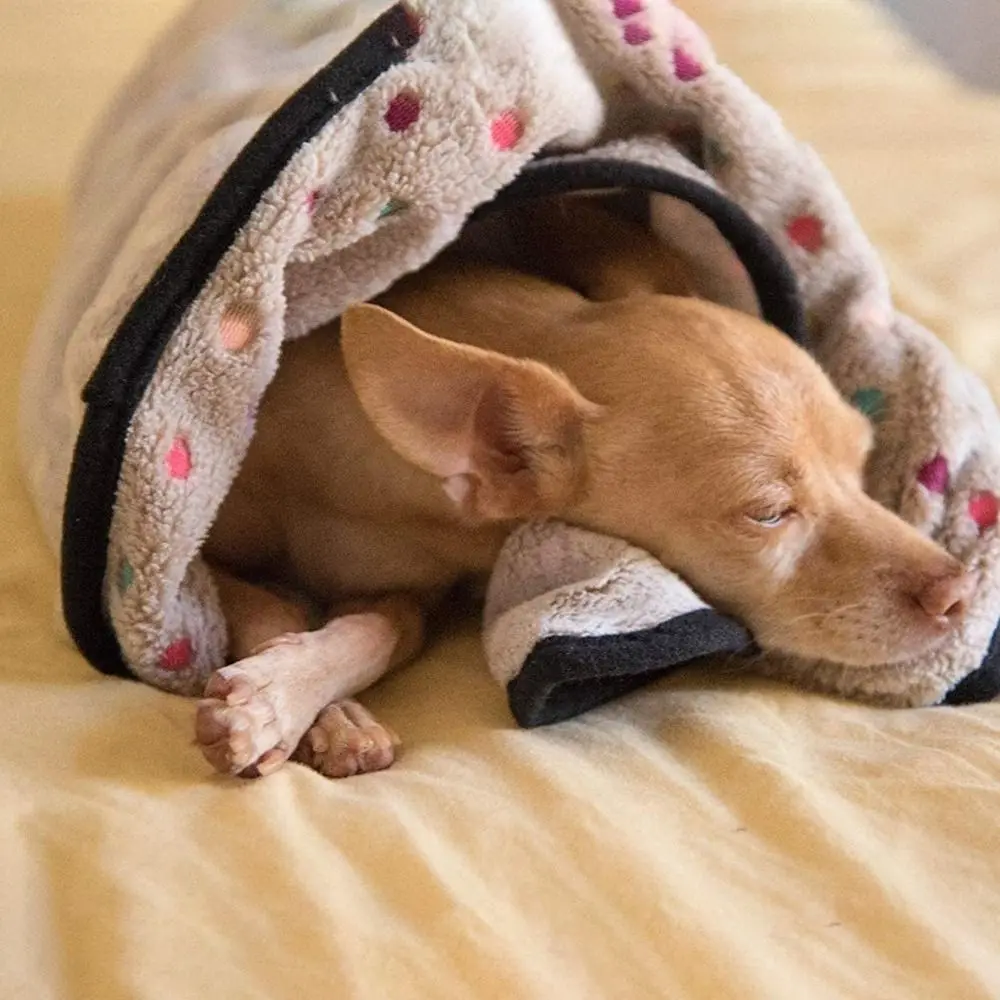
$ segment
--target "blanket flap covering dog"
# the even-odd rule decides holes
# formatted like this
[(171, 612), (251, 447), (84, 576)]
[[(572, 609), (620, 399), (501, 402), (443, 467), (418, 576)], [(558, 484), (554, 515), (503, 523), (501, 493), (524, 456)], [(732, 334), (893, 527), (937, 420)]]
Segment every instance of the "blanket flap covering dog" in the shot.
[[(877, 426), (869, 491), (964, 561), (978, 579), (978, 593), (962, 629), (926, 659), (861, 671), (830, 663), (757, 658), (760, 668), (810, 686), (896, 706), (990, 699), (1000, 687), (1000, 655), (993, 642), (1000, 610), (1000, 419), (984, 386), (955, 362), (936, 338), (894, 309), (880, 261), (817, 156), (786, 132), (777, 114), (720, 61), (702, 31), (670, 0), (407, 0), (197, 0), (125, 87), (90, 145), (77, 184), (66, 252), (28, 358), (22, 413), (23, 451), (34, 498), (61, 561), (64, 617), (73, 639), (95, 667), (194, 695), (226, 657), (226, 633), (212, 579), (198, 552), (254, 434), (255, 410), (280, 361), (281, 345), (381, 292), (455, 240), (472, 217), (518, 200), (572, 192), (639, 191), (648, 196), (651, 220), (666, 237), (706, 225), (727, 243), (765, 318), (805, 343), (839, 387)], [(526, 525), (512, 535), (494, 572), (484, 615), (488, 661), (522, 726), (565, 719), (694, 659), (753, 648), (745, 628), (712, 609), (668, 569), (621, 541), (548, 522)]]

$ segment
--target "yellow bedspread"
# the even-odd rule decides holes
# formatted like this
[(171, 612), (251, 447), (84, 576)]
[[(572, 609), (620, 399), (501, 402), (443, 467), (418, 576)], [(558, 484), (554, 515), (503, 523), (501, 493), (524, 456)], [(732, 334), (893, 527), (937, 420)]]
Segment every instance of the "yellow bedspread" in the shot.
[[(0, 319), (4, 333), (0, 580), (0, 996), (27, 1000), (405, 998), (756, 1000), (975, 1000), (1000, 997), (1000, 704), (896, 713), (854, 706), (764, 683), (691, 673), (549, 731), (514, 730), (501, 692), (488, 678), (473, 629), (453, 637), (367, 697), (370, 706), (404, 736), (406, 753), (391, 772), (333, 783), (295, 765), (252, 785), (212, 777), (191, 742), (191, 705), (173, 697), (93, 673), (56, 632), (56, 579), (12, 457), (17, 363), (52, 261), (68, 163), (88, 120), (178, 0), (68, 0), (55, 6), (24, 2), (4, 11), (0, 45)], [(862, 0), (687, 0), (725, 58), (825, 155), (887, 259), (901, 303), (940, 334), (1000, 392), (1000, 99), (961, 90)]]

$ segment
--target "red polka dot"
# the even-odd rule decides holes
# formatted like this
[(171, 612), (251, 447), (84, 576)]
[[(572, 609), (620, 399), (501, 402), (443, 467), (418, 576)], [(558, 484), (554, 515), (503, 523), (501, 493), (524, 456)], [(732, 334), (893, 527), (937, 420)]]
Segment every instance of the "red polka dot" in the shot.
[(391, 132), (403, 132), (412, 126), (419, 118), (421, 110), (421, 103), (418, 96), (410, 92), (405, 92), (396, 96), (390, 103), (383, 118)]
[(704, 75), (705, 69), (701, 62), (695, 58), (683, 48), (674, 48), (673, 55), (674, 71), (677, 79), (683, 82), (691, 82)]
[(524, 135), (524, 126), (518, 113), (513, 110), (508, 110), (493, 120), (490, 126), (490, 133), (492, 141), (495, 147), (502, 150), (510, 150), (514, 148)]
[(637, 14), (644, 10), (641, 0), (613, 0), (613, 12), (615, 17), (621, 20), (624, 20)]
[(227, 351), (238, 351), (243, 349), (252, 341), (259, 331), (260, 325), (260, 318), (256, 306), (246, 303), (242, 303), (228, 307), (221, 318), (219, 330), (220, 342)]
[(789, 239), (796, 245), (810, 253), (815, 253), (823, 248), (825, 241), (825, 228), (821, 219), (814, 215), (804, 215), (795, 218), (788, 223), (786, 230)]
[(194, 655), (193, 645), (190, 638), (184, 637), (170, 644), (163, 652), (160, 659), (160, 668), (166, 671), (178, 671), (186, 669), (191, 665)]
[(922, 466), (918, 473), (917, 479), (929, 492), (943, 494), (947, 491), (950, 480), (950, 475), (947, 461), (943, 455), (939, 454)]
[(987, 530), (996, 526), (1000, 515), (1000, 502), (995, 494), (989, 491), (974, 492), (970, 497), (968, 505), (969, 514), (978, 527), (980, 534)]
[(182, 436), (176, 436), (166, 456), (167, 471), (172, 479), (185, 480), (189, 477), (192, 467), (192, 460), (189, 446), (187, 440)]
[(638, 46), (647, 43), (653, 37), (648, 27), (640, 21), (632, 21), (625, 26), (623, 34), (624, 41), (631, 46)]

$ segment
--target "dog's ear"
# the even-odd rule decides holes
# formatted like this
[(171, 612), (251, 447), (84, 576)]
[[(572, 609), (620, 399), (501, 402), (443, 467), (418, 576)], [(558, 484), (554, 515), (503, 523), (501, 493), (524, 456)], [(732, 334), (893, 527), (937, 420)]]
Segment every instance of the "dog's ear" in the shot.
[(502, 520), (551, 516), (563, 511), (580, 490), (585, 476), (584, 424), (598, 415), (600, 409), (584, 399), (562, 375), (535, 361), (513, 359), (505, 355), (433, 337), (382, 307), (363, 305), (350, 308), (341, 320), (341, 341), (347, 372), (362, 407), (381, 435), (402, 457), (442, 480), (445, 491), (468, 518)]

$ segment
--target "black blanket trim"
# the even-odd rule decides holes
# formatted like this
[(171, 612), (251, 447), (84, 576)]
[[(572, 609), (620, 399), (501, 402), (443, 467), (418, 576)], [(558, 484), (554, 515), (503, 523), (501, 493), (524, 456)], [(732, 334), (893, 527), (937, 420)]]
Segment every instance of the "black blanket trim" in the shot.
[(953, 687), (944, 700), (943, 704), (953, 706), (991, 701), (1000, 695), (1000, 624), (993, 633), (990, 645), (981, 665)]
[(538, 642), (527, 658), (521, 671), (507, 685), (508, 704), (519, 726), (529, 728), (561, 722), (631, 692), (701, 658), (716, 655), (746, 653), (755, 647), (751, 635), (742, 625), (716, 611), (707, 608), (688, 612), (646, 630), (597, 636), (553, 635)]
[(114, 504), (129, 426), (166, 347), (185, 314), (257, 206), (296, 152), (389, 69), (403, 61), (419, 39), (418, 27), (400, 3), (379, 18), (274, 113), (232, 163), (191, 225), (142, 291), (111, 340), (84, 391), (85, 414), (74, 452), (64, 512), (62, 539), (62, 603), (67, 627), (80, 651), (94, 667), (108, 674), (132, 677), (103, 608), (103, 587)]
[(668, 170), (622, 160), (573, 156), (554, 156), (534, 161), (488, 205), (479, 210), (482, 214), (516, 201), (587, 191), (641, 191), (671, 196), (688, 203), (710, 219), (744, 265), (753, 284), (765, 320), (784, 332), (801, 346), (807, 346), (806, 320), (796, 276), (785, 256), (766, 232), (737, 204), (706, 185)]

